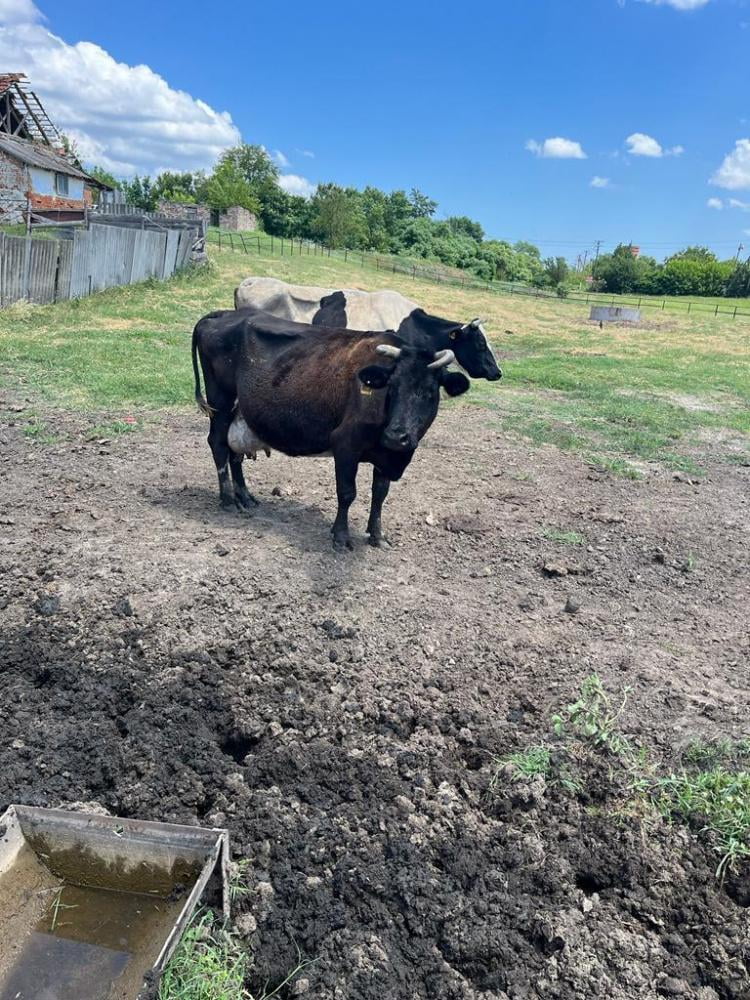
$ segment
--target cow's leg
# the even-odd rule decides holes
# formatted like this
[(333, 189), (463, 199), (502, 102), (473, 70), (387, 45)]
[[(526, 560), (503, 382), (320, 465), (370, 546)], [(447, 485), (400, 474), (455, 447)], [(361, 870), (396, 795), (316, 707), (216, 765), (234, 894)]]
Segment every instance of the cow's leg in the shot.
[(223, 407), (211, 413), (208, 441), (217, 470), (219, 485), (220, 502), (222, 507), (230, 507), (234, 505), (235, 499), (230, 472), (230, 451), (228, 443), (228, 430), (232, 420), (232, 408)]
[(358, 461), (350, 455), (335, 455), (335, 468), (338, 506), (336, 518), (332, 527), (334, 549), (353, 549), (349, 534), (348, 519), (349, 508), (356, 497), (356, 479), (358, 467)]
[(372, 498), (369, 518), (366, 530), (369, 536), (369, 544), (374, 547), (379, 547), (384, 540), (381, 529), (381, 521), (382, 507), (390, 489), (391, 481), (374, 467), (372, 485)]
[(245, 510), (249, 510), (253, 506), (258, 506), (259, 502), (247, 489), (242, 468), (244, 456), (233, 453), (230, 448), (229, 457), (229, 462), (232, 480), (234, 488), (234, 501), (238, 508)]

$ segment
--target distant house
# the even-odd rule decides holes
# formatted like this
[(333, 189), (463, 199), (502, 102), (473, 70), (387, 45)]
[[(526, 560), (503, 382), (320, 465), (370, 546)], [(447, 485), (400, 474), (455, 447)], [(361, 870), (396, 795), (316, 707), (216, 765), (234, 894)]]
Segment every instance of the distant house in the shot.
[(24, 74), (0, 74), (0, 224), (25, 222), (30, 211), (33, 220), (76, 221), (84, 217), (87, 206), (92, 203), (94, 190), (108, 187), (83, 171), (66, 151), (62, 137), (49, 118), (39, 100), (29, 87)]

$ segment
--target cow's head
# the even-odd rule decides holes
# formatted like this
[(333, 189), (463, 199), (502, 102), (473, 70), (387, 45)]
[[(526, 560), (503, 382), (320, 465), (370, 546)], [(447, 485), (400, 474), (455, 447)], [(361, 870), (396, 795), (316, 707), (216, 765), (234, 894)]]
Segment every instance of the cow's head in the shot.
[(448, 334), (452, 348), (455, 353), (457, 361), (471, 378), (483, 378), (493, 382), (502, 378), (502, 372), (495, 358), (487, 337), (479, 319), (475, 319), (463, 326), (458, 326)]
[(384, 426), (381, 439), (383, 446), (394, 451), (413, 451), (434, 420), (438, 410), (441, 385), (450, 396), (457, 396), (467, 391), (470, 382), (463, 374), (445, 370), (456, 359), (452, 350), (433, 352), (405, 345), (400, 347), (389, 344), (381, 344), (376, 349), (377, 353), (395, 360), (396, 364), (391, 366), (369, 365), (357, 374), (363, 385), (378, 389), (387, 388)]

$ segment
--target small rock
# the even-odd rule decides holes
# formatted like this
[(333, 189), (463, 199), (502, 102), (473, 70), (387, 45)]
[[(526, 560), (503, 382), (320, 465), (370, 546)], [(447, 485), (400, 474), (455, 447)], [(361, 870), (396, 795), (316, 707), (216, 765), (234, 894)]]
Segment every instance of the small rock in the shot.
[(11, 748), (16, 750), (20, 750), (25, 748), (26, 744), (20, 739), (14, 739), (11, 744)]
[(684, 996), (690, 993), (691, 989), (689, 985), (685, 980), (672, 977), (668, 977), (663, 980), (659, 986), (659, 991), (668, 996)]
[(281, 497), (282, 495), (282, 491), (280, 487), (279, 486), (275, 486), (271, 491), (271, 495), (275, 497)]
[(306, 994), (310, 988), (310, 981), (306, 978), (301, 978), (295, 982), (292, 988), (292, 996), (298, 996)]
[(128, 617), (133, 616), (134, 612), (131, 604), (128, 598), (125, 597), (118, 600), (113, 607), (113, 613), (119, 617)]
[(257, 929), (257, 922), (254, 916), (249, 913), (245, 913), (236, 918), (235, 925), (237, 932), (244, 938), (251, 936)]
[(568, 568), (564, 565), (552, 562), (544, 563), (543, 570), (546, 576), (555, 577), (564, 577), (568, 575)]
[(665, 551), (658, 546), (653, 553), (653, 561), (662, 565), (666, 563), (667, 557)]
[(34, 605), (35, 610), (41, 615), (46, 616), (51, 616), (59, 612), (61, 608), (61, 603), (60, 599), (57, 595), (47, 594), (42, 594), (37, 600)]
[(215, 551), (218, 556), (223, 557), (229, 554), (229, 549), (219, 543), (215, 548)]
[(572, 615), (576, 614), (580, 611), (581, 607), (581, 603), (573, 597), (569, 596), (566, 603), (564, 608), (565, 612)]
[(432, 511), (430, 511), (425, 518), (425, 523), (429, 526), (433, 527), (436, 523), (436, 519)]

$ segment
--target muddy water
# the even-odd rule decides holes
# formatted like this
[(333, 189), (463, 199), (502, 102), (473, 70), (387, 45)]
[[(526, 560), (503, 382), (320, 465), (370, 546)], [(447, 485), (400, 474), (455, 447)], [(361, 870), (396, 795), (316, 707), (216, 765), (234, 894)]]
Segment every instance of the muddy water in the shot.
[(134, 1000), (141, 987), (144, 975), (153, 964), (183, 904), (185, 899), (145, 894), (74, 885), (53, 876), (28, 846), (24, 846), (10, 870), (0, 877), (0, 1000)]

